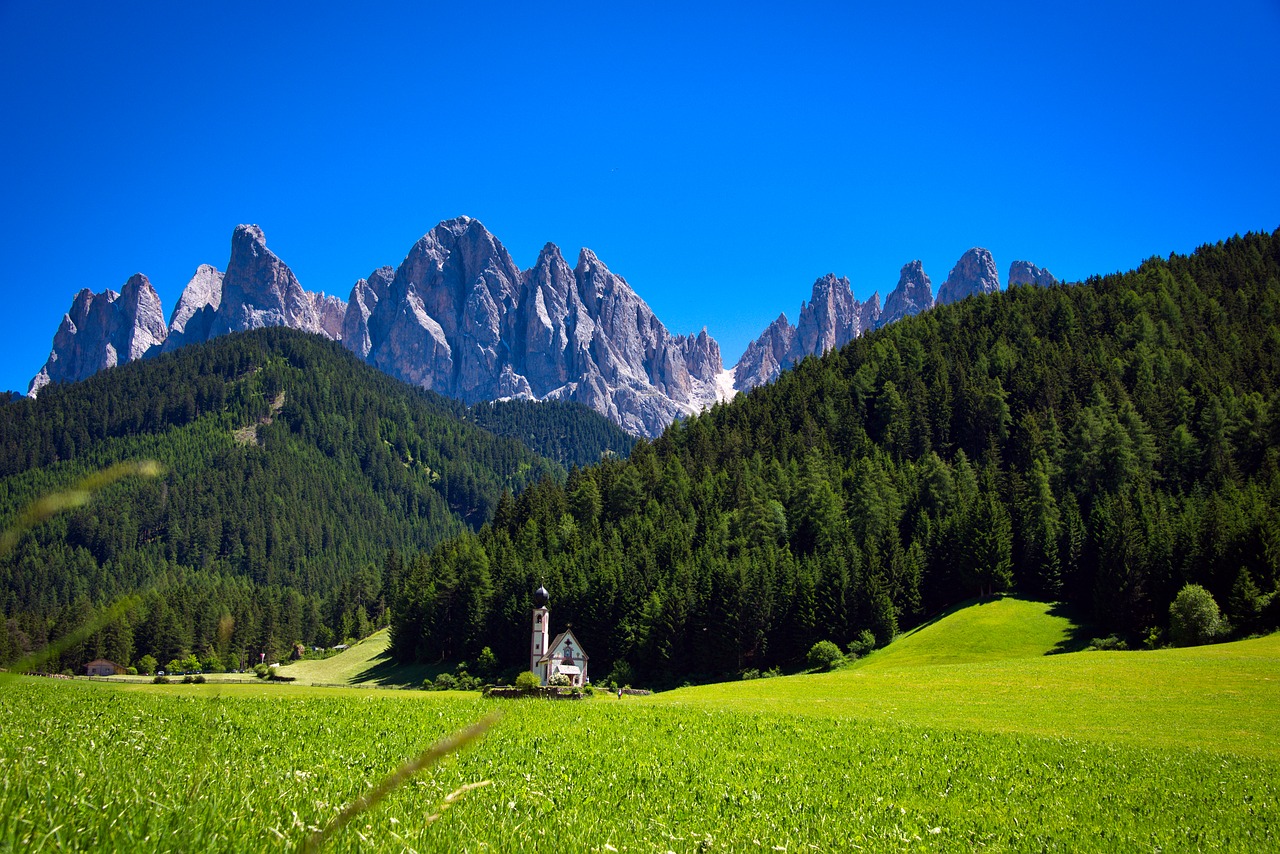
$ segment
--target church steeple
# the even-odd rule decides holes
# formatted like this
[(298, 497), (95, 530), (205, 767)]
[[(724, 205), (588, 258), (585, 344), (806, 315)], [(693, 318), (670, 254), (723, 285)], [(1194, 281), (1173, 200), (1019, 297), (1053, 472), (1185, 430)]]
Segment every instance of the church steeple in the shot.
[(550, 635), (549, 628), (549, 610), (547, 606), (549, 595), (545, 588), (541, 586), (533, 593), (534, 606), (532, 620), (531, 654), (529, 670), (539, 677), (540, 681), (545, 684), (547, 680), (547, 665), (538, 663), (547, 654)]

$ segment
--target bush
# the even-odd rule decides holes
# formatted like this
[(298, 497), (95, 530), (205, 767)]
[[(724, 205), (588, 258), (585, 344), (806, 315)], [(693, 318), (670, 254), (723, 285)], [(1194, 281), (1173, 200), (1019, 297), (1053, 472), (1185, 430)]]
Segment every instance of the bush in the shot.
[(1223, 619), (1217, 604), (1210, 593), (1200, 585), (1186, 584), (1170, 606), (1170, 636), (1175, 646), (1189, 646), (1209, 643), (1229, 633), (1229, 627)]
[(783, 674), (778, 666), (774, 666), (765, 671), (761, 674), (761, 678), (772, 678), (779, 677)]
[(492, 677), (497, 671), (499, 667), (499, 663), (496, 657), (490, 648), (486, 646), (480, 652), (477, 658), (476, 665), (477, 674), (483, 678)]
[(194, 678), (194, 682), (197, 684), (203, 684), (207, 681), (203, 674), (197, 674)]
[(850, 642), (847, 647), (851, 657), (855, 659), (865, 655), (869, 653), (875, 649), (876, 642), (874, 634), (868, 629), (862, 630), (857, 639)]
[(170, 680), (166, 676), (162, 675), (157, 675), (152, 680), (154, 684), (169, 684)]
[(631, 665), (625, 660), (619, 660), (614, 663), (610, 672), (607, 676), (605, 680), (620, 686), (628, 686), (632, 684), (634, 680), (634, 675)]
[(134, 676), (138, 676), (138, 671), (136, 667), (130, 665), (126, 670), (127, 675)]
[(194, 677), (189, 674), (184, 674), (182, 680), (182, 684), (190, 684), (194, 682)]
[(457, 680), (452, 674), (445, 672), (437, 675), (434, 681), (434, 689), (439, 691), (450, 690), (455, 690), (457, 687)]
[(572, 681), (568, 675), (560, 673), (552, 675), (547, 682), (548, 686), (563, 687), (568, 687), (572, 686)]
[(807, 655), (807, 663), (810, 668), (826, 671), (833, 670), (846, 660), (837, 645), (830, 641), (819, 641), (812, 646)]
[(151, 675), (155, 673), (158, 667), (158, 663), (154, 657), (148, 654), (141, 657), (138, 662), (138, 668), (141, 673), (145, 675)]
[(759, 679), (761, 675), (759, 669), (751, 668), (742, 672), (741, 677), (742, 680), (748, 680)]
[(518, 675), (515, 682), (515, 686), (522, 690), (530, 690), (540, 686), (541, 682), (538, 676), (530, 671), (525, 671)]
[(253, 666), (253, 673), (259, 678), (265, 678), (269, 675), (270, 669), (264, 662)]
[(1087, 649), (1098, 651), (1123, 651), (1129, 648), (1126, 642), (1112, 634), (1104, 638), (1096, 638), (1092, 639)]

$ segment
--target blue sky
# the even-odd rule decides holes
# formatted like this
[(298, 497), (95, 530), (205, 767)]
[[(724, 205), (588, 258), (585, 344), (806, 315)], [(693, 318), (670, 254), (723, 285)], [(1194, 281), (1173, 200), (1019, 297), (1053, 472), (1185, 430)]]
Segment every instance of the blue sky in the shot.
[(22, 3), (0, 0), (0, 158), (4, 171), (0, 226), (0, 387), (23, 391), (45, 360), (57, 325), (79, 288), (118, 290), (134, 271), (149, 275), (169, 313), (197, 264), (226, 265), (233, 226), (254, 221), (307, 288), (347, 296), (353, 282), (381, 264), (398, 265), (415, 240), (441, 220), (465, 213), (483, 220), (525, 268), (549, 240), (572, 258), (586, 245), (632, 284), (674, 333), (709, 327), (729, 365), (781, 310), (794, 320), (815, 279), (829, 271), (850, 277), (860, 299), (893, 288), (901, 265), (919, 257), (937, 288), (961, 253), (976, 244), (992, 250), (1003, 278), (1013, 259), (1029, 259), (1067, 280), (1129, 268), (1148, 258), (1280, 223), (1280, 2), (1005, 4), (807, 4), (798, 12), (776, 3), (380, 4), (372, 12), (350, 4)]

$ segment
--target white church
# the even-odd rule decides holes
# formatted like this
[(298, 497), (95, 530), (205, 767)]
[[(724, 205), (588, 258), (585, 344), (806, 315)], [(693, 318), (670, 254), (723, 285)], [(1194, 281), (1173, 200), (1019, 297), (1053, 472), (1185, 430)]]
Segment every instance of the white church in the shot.
[(561, 674), (569, 677), (573, 686), (581, 688), (588, 680), (587, 670), (588, 658), (571, 630), (567, 629), (550, 640), (550, 627), (548, 603), (549, 595), (545, 588), (540, 586), (533, 594), (534, 605), (530, 660), (530, 671), (537, 675), (544, 686), (554, 675)]

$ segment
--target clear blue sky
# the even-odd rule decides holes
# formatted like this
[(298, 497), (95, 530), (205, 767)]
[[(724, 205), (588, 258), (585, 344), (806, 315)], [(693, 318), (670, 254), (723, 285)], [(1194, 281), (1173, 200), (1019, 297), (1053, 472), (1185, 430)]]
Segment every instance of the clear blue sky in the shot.
[(1, 387), (23, 391), (47, 357), (53, 333), (78, 288), (118, 290), (134, 271), (149, 275), (170, 313), (184, 284), (200, 262), (225, 268), (233, 226), (254, 221), (307, 288), (347, 296), (354, 281), (382, 264), (398, 265), (415, 240), (440, 220), (465, 213), (483, 220), (525, 268), (549, 240), (572, 258), (585, 244), (632, 284), (674, 333), (709, 327), (729, 364), (780, 310), (793, 319), (816, 278), (829, 271), (849, 276), (859, 297), (892, 289), (902, 264), (919, 257), (937, 288), (963, 251), (978, 244), (993, 251), (1003, 279), (1014, 259), (1028, 259), (1069, 280), (1131, 267), (1149, 257), (1280, 224), (1280, 7), (1275, 0), (1207, 4), (1180, 2), (957, 4), (787, 4), (471, 3), (338, 4), (42, 3), (0, 0), (0, 159), (4, 173), (0, 215)]

